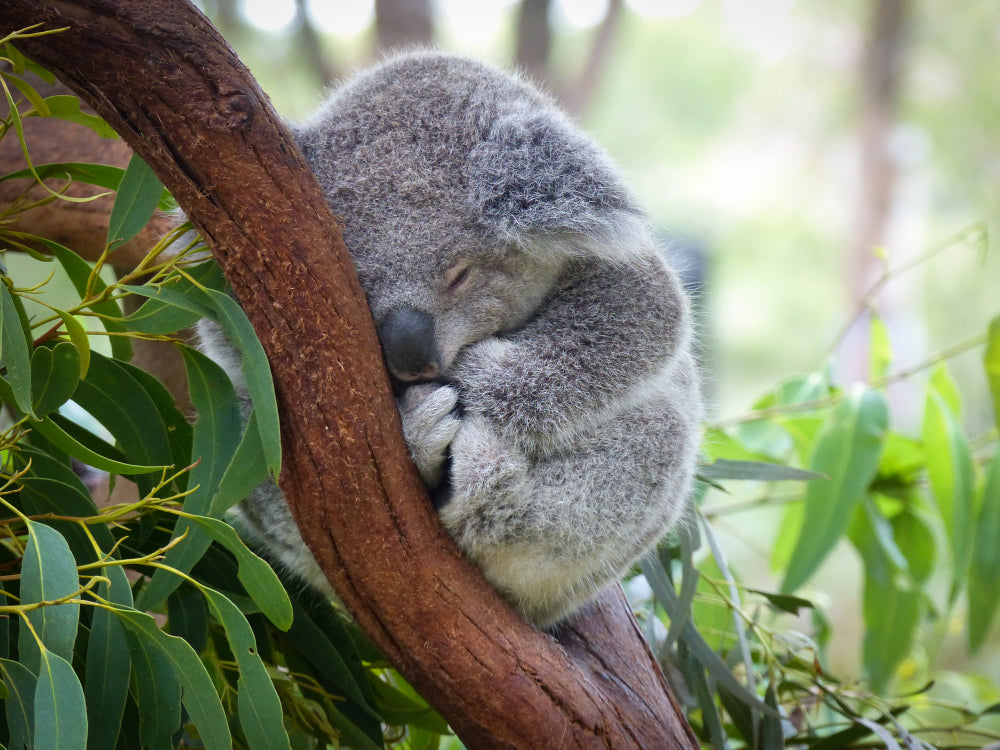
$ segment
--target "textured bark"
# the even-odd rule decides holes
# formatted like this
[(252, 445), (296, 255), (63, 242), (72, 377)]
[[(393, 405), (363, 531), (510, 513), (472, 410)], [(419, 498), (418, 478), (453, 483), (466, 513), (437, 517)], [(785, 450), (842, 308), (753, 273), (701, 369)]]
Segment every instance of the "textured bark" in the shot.
[(6, 0), (0, 34), (41, 22), (50, 28), (71, 27), (67, 32), (21, 44), (23, 51), (48, 67), (89, 102), (149, 162), (211, 244), (270, 357), (282, 413), (284, 468), (280, 481), (304, 537), (349, 610), (380, 649), (449, 722), (470, 747), (697, 747), (617, 589), (564, 633), (562, 644), (533, 628), (509, 609), (442, 531), (405, 449), (372, 322), (349, 256), (319, 188), (277, 115), (224, 41), (194, 8), (181, 0), (55, 0)]

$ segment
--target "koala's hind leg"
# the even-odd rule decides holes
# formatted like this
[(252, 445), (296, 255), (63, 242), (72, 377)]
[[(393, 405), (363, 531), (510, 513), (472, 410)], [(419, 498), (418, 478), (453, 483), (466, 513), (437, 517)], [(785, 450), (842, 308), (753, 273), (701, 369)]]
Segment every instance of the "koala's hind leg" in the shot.
[(634, 407), (577, 437), (573, 443), (555, 454), (531, 457), (520, 453), (480, 416), (466, 415), (452, 444), (452, 499), (439, 511), (443, 523), (459, 544), (512, 604), (542, 628), (552, 626), (592, 599), (603, 586), (616, 579), (678, 519), (686, 502), (696, 445), (690, 418), (667, 397), (658, 397)]

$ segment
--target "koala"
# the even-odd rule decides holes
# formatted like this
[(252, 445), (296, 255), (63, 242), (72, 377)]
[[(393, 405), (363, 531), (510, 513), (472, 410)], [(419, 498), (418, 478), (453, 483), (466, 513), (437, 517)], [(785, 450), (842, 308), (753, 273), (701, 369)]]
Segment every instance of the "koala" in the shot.
[[(431, 493), (443, 526), (507, 601), (541, 628), (551, 628), (571, 616), (661, 538), (682, 513), (692, 480), (701, 411), (687, 298), (647, 230), (645, 215), (603, 152), (534, 87), (518, 78), (469, 59), (432, 52), (415, 52), (388, 60), (346, 82), (306, 121), (290, 127), (338, 219), (369, 303), (390, 373), (410, 455)], [(328, 592), (329, 585), (305, 546), (276, 485), (263, 485), (235, 509), (238, 525), (279, 564)], [(238, 379), (239, 356), (210, 324), (202, 325), (202, 347)]]

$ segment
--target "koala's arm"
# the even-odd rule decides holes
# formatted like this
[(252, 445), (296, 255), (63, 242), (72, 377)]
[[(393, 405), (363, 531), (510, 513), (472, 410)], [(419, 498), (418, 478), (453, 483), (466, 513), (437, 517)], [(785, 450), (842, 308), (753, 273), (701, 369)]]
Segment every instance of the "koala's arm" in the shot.
[(548, 300), (521, 329), (477, 343), (462, 353), (453, 374), (465, 413), (482, 416), (513, 441), (533, 450), (564, 444), (580, 427), (601, 419), (601, 414), (618, 410), (649, 382), (662, 378), (662, 372), (688, 346), (690, 322), (686, 300), (676, 278), (658, 256), (652, 255), (627, 265), (598, 260), (573, 260)]
[[(516, 332), (476, 344), (460, 359), (454, 375), (458, 387), (421, 385), (411, 400), (400, 402), (405, 431), (425, 479), (445, 468), (443, 437), (430, 450), (413, 450), (423, 435), (450, 433), (450, 497), (439, 510), (443, 525), (511, 603), (541, 627), (553, 626), (584, 604), (661, 537), (683, 510), (691, 480), (700, 410), (695, 370), (689, 347), (687, 306), (674, 276), (656, 259), (628, 266), (583, 261), (571, 268), (538, 314)], [(449, 410), (456, 395), (463, 406), (460, 420)]]
[(602, 587), (619, 578), (633, 561), (654, 544), (681, 515), (690, 485), (697, 444), (697, 403), (694, 367), (686, 353), (678, 357), (670, 378), (633, 406), (579, 432), (564, 448), (542, 455), (529, 455), (480, 415), (464, 416), (451, 446), (451, 498), (439, 511), (442, 522), (466, 553), (517, 609), (543, 628), (558, 623), (595, 596)]

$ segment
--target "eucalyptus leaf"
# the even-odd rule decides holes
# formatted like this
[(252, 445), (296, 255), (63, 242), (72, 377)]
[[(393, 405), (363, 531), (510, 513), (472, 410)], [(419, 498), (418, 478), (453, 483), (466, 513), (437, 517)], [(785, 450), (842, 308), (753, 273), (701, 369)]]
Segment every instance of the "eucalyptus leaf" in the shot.
[(139, 720), (139, 746), (153, 750), (173, 750), (172, 737), (181, 725), (182, 685), (175, 666), (165, 650), (158, 648), (156, 642), (129, 631), (127, 639), (135, 689), (135, 700), (140, 713)]
[(139, 639), (144, 649), (154, 649), (162, 654), (171, 666), (183, 689), (182, 698), (206, 750), (232, 750), (232, 739), (223, 707), (212, 681), (197, 654), (184, 640), (164, 633), (150, 615), (127, 608), (115, 607), (111, 610), (134, 638)]
[(76, 346), (68, 342), (61, 342), (51, 346), (37, 346), (31, 355), (31, 385), (33, 413), (38, 417), (42, 417), (56, 410), (72, 397), (80, 380), (81, 358)]
[(237, 699), (240, 724), (250, 746), (256, 749), (290, 750), (288, 735), (283, 726), (281, 704), (272, 681), (256, 650), (256, 642), (251, 627), (239, 609), (225, 596), (207, 587), (202, 587), (202, 591), (214, 616), (223, 627), (238, 666), (240, 674)]
[(85, 750), (87, 741), (87, 715), (84, 694), (78, 678), (69, 661), (43, 647), (41, 652), (40, 667), (35, 692), (34, 739), (35, 747), (56, 750)]
[(133, 153), (119, 185), (109, 221), (107, 245), (114, 248), (133, 238), (150, 220), (164, 189), (156, 174), (138, 154)]
[(33, 741), (35, 706), (35, 691), (38, 677), (26, 667), (23, 663), (6, 659), (0, 659), (0, 672), (9, 696), (3, 701), (7, 725), (10, 749), (33, 748)]
[[(87, 745), (89, 750), (101, 750), (115, 747), (120, 731), (127, 697), (132, 666), (130, 651), (122, 646), (126, 641), (125, 629), (115, 615), (103, 607), (97, 607), (93, 615), (87, 647), (85, 690), (89, 731)], [(97, 593), (101, 597), (127, 609), (133, 604), (128, 579), (120, 566), (109, 566), (102, 569), (102, 574), (111, 581), (99, 583)]]
[(0, 278), (0, 366), (6, 371), (5, 379), (9, 386), (9, 396), (11, 401), (22, 413), (32, 414), (30, 357), (29, 340), (10, 290), (5, 282)]
[(846, 531), (853, 510), (875, 477), (889, 418), (887, 404), (883, 395), (875, 390), (859, 387), (846, 394), (832, 414), (829, 422), (817, 441), (810, 469), (830, 477), (829, 481), (813, 481), (807, 485), (803, 525), (787, 567), (785, 577), (780, 589), (781, 593), (792, 593), (808, 580)]
[[(166, 465), (149, 465), (131, 464), (118, 459), (119, 452), (80, 426), (63, 419), (57, 414), (53, 414), (33, 424), (33, 428), (56, 447), (85, 464), (110, 473), (132, 476), (162, 471)], [(81, 439), (86, 440), (89, 445), (82, 443)], [(4, 384), (0, 381), (0, 391)]]
[(927, 471), (933, 496), (941, 515), (946, 531), (952, 558), (950, 599), (954, 600), (963, 585), (971, 559), (973, 544), (975, 512), (975, 476), (971, 453), (960, 421), (945, 397), (931, 388), (927, 393), (922, 431), (927, 457)]
[(996, 452), (991, 461), (984, 486), (974, 540), (968, 584), (969, 646), (971, 651), (975, 652), (982, 648), (1000, 605), (1000, 452)]
[[(88, 284), (92, 287), (89, 292), (95, 295), (101, 294), (107, 287), (99, 275), (93, 273), (91, 265), (67, 248), (53, 241), (42, 238), (37, 238), (55, 257), (69, 277), (81, 300), (88, 294)], [(123, 315), (117, 301), (110, 299), (92, 302), (88, 307), (100, 315), (103, 326), (109, 332), (121, 332), (126, 329), (118, 321)], [(130, 340), (123, 336), (109, 336), (112, 354), (115, 359), (126, 361), (132, 357), (132, 348)], [(86, 369), (81, 363), (82, 377), (86, 375)], [(86, 363), (89, 368), (89, 356)]]
[(987, 335), (987, 342), (984, 353), (984, 367), (992, 400), (995, 426), (1000, 430), (1000, 314), (989, 323)]
[(882, 379), (887, 375), (893, 359), (893, 354), (889, 331), (882, 317), (872, 310), (869, 325), (869, 379), (874, 382)]
[(698, 468), (699, 476), (712, 480), (731, 480), (773, 482), (780, 481), (809, 481), (813, 479), (829, 478), (820, 473), (796, 468), (771, 462), (740, 460), (717, 459), (709, 464), (701, 464)]
[(204, 530), (207, 535), (230, 551), (236, 557), (239, 568), (238, 578), (253, 600), (261, 609), (262, 613), (280, 629), (287, 630), (291, 625), (293, 618), (293, 609), (287, 593), (270, 565), (247, 548), (232, 527), (223, 521), (206, 517), (191, 516), (189, 520), (196, 526)]
[(80, 110), (80, 100), (76, 96), (68, 95), (53, 95), (45, 98), (45, 102), (49, 111), (48, 116), (64, 120), (85, 126), (101, 137), (108, 139), (118, 139), (118, 134), (100, 117)]
[[(231, 382), (223, 370), (203, 354), (183, 346), (181, 350), (187, 370), (190, 398), (198, 416), (193, 428), (192, 459), (199, 462), (190, 472), (189, 486), (195, 489), (184, 499), (185, 513), (201, 516), (210, 512), (212, 499), (236, 452), (244, 429), (238, 400)], [(194, 526), (186, 518), (179, 521), (174, 530), (174, 539), (186, 534), (184, 541), (169, 550), (163, 564), (182, 573), (188, 573), (204, 554), (211, 542), (211, 537), (201, 528)], [(141, 609), (152, 609), (165, 599), (182, 580), (165, 569), (158, 569), (138, 600)]]
[[(27, 521), (28, 534), (21, 572), (21, 605), (54, 601), (72, 594), (80, 589), (76, 563), (63, 536), (45, 524)], [(71, 660), (79, 622), (79, 603), (66, 602), (55, 605), (48, 604), (27, 612), (26, 616), (46, 650), (67, 661)], [(29, 627), (21, 627), (19, 637), (19, 654), (21, 662), (30, 670), (39, 675), (41, 653), (37, 642)]]

